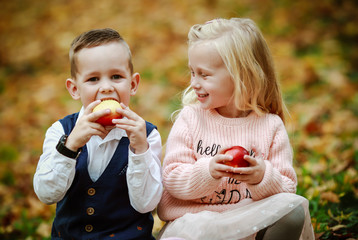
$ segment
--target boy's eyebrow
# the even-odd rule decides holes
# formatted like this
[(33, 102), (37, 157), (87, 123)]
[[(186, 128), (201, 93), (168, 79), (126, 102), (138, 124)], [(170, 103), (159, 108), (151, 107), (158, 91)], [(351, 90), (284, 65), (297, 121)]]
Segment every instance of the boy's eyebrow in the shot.
[[(112, 68), (108, 70), (108, 73), (112, 74), (117, 73), (124, 75), (125, 74), (128, 72), (130, 73), (130, 70), (128, 66), (128, 69), (124, 67), (119, 67), (117, 68)], [(102, 73), (99, 71), (90, 71), (83, 73), (84, 76), (97, 75)]]

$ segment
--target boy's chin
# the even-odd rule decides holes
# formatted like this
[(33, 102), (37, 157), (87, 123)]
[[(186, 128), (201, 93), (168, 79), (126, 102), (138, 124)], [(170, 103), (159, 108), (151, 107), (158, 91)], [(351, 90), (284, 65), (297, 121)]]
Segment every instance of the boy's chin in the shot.
[(115, 125), (110, 125), (112, 126), (105, 126), (105, 129), (108, 131), (110, 131), (115, 128)]

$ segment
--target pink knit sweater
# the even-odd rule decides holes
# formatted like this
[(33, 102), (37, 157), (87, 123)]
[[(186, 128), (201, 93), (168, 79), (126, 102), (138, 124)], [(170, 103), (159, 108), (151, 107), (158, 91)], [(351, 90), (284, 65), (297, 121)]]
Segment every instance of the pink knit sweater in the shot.
[[(260, 117), (253, 112), (245, 118), (224, 118), (214, 110), (204, 110), (195, 105), (183, 108), (174, 124), (167, 141), (166, 153), (163, 163), (163, 181), (165, 189), (160, 203), (158, 207), (158, 215), (164, 221), (170, 221), (180, 217), (187, 213), (194, 213), (206, 210), (220, 212), (248, 204), (253, 201), (262, 199), (280, 192), (295, 192), (297, 183), (296, 174), (292, 166), (292, 151), (287, 133), (283, 123), (277, 115), (271, 114), (266, 114)], [(265, 159), (266, 169), (264, 177), (259, 184), (251, 185), (228, 178), (216, 179), (212, 178), (209, 172), (209, 161), (221, 148), (239, 145), (249, 150), (256, 149), (256, 156), (260, 155)]]

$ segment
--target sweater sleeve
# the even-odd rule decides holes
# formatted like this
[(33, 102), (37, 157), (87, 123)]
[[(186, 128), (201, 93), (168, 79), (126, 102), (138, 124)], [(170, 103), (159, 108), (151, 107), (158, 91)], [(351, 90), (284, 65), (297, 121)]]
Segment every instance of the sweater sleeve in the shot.
[(266, 166), (266, 170), (262, 181), (258, 184), (253, 185), (247, 184), (254, 200), (259, 200), (272, 195), (283, 192), (294, 193), (296, 192), (297, 180), (296, 174), (293, 168), (292, 163), (292, 150), (286, 130), (284, 125), (280, 119), (274, 117), (274, 132), (269, 154), (267, 159), (265, 161)]
[(219, 181), (211, 177), (209, 170), (209, 166), (210, 158), (206, 157), (198, 159), (196, 157), (193, 142), (193, 137), (195, 126), (199, 121), (197, 120), (194, 111), (190, 108), (186, 106), (181, 112), (177, 120), (176, 120), (168, 137), (167, 143), (166, 154), (163, 163), (163, 182), (166, 189), (172, 196), (179, 199), (188, 200), (197, 199), (207, 195), (208, 193), (212, 193), (213, 189), (215, 189)]

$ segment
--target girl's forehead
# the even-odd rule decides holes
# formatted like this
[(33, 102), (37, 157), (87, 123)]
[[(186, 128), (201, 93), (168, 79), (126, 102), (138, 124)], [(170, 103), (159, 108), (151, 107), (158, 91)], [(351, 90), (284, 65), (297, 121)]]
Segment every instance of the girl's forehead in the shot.
[(204, 43), (206, 44), (202, 44), (194, 46), (189, 50), (188, 55), (188, 65), (192, 67), (197, 67), (205, 69), (210, 69), (219, 68), (223, 67), (224, 63), (221, 56), (217, 50), (215, 45), (212, 43)]
[(191, 43), (191, 46), (190, 44), (189, 49), (199, 47), (204, 47), (202, 48), (209, 47), (213, 47), (215, 46), (214, 41), (215, 40), (200, 40), (202, 41), (198, 41)]
[(214, 56), (218, 54), (218, 52), (214, 43), (215, 42), (210, 41), (207, 41), (203, 42), (199, 42), (189, 47), (188, 52), (189, 57), (194, 54), (197, 55), (210, 55)]

